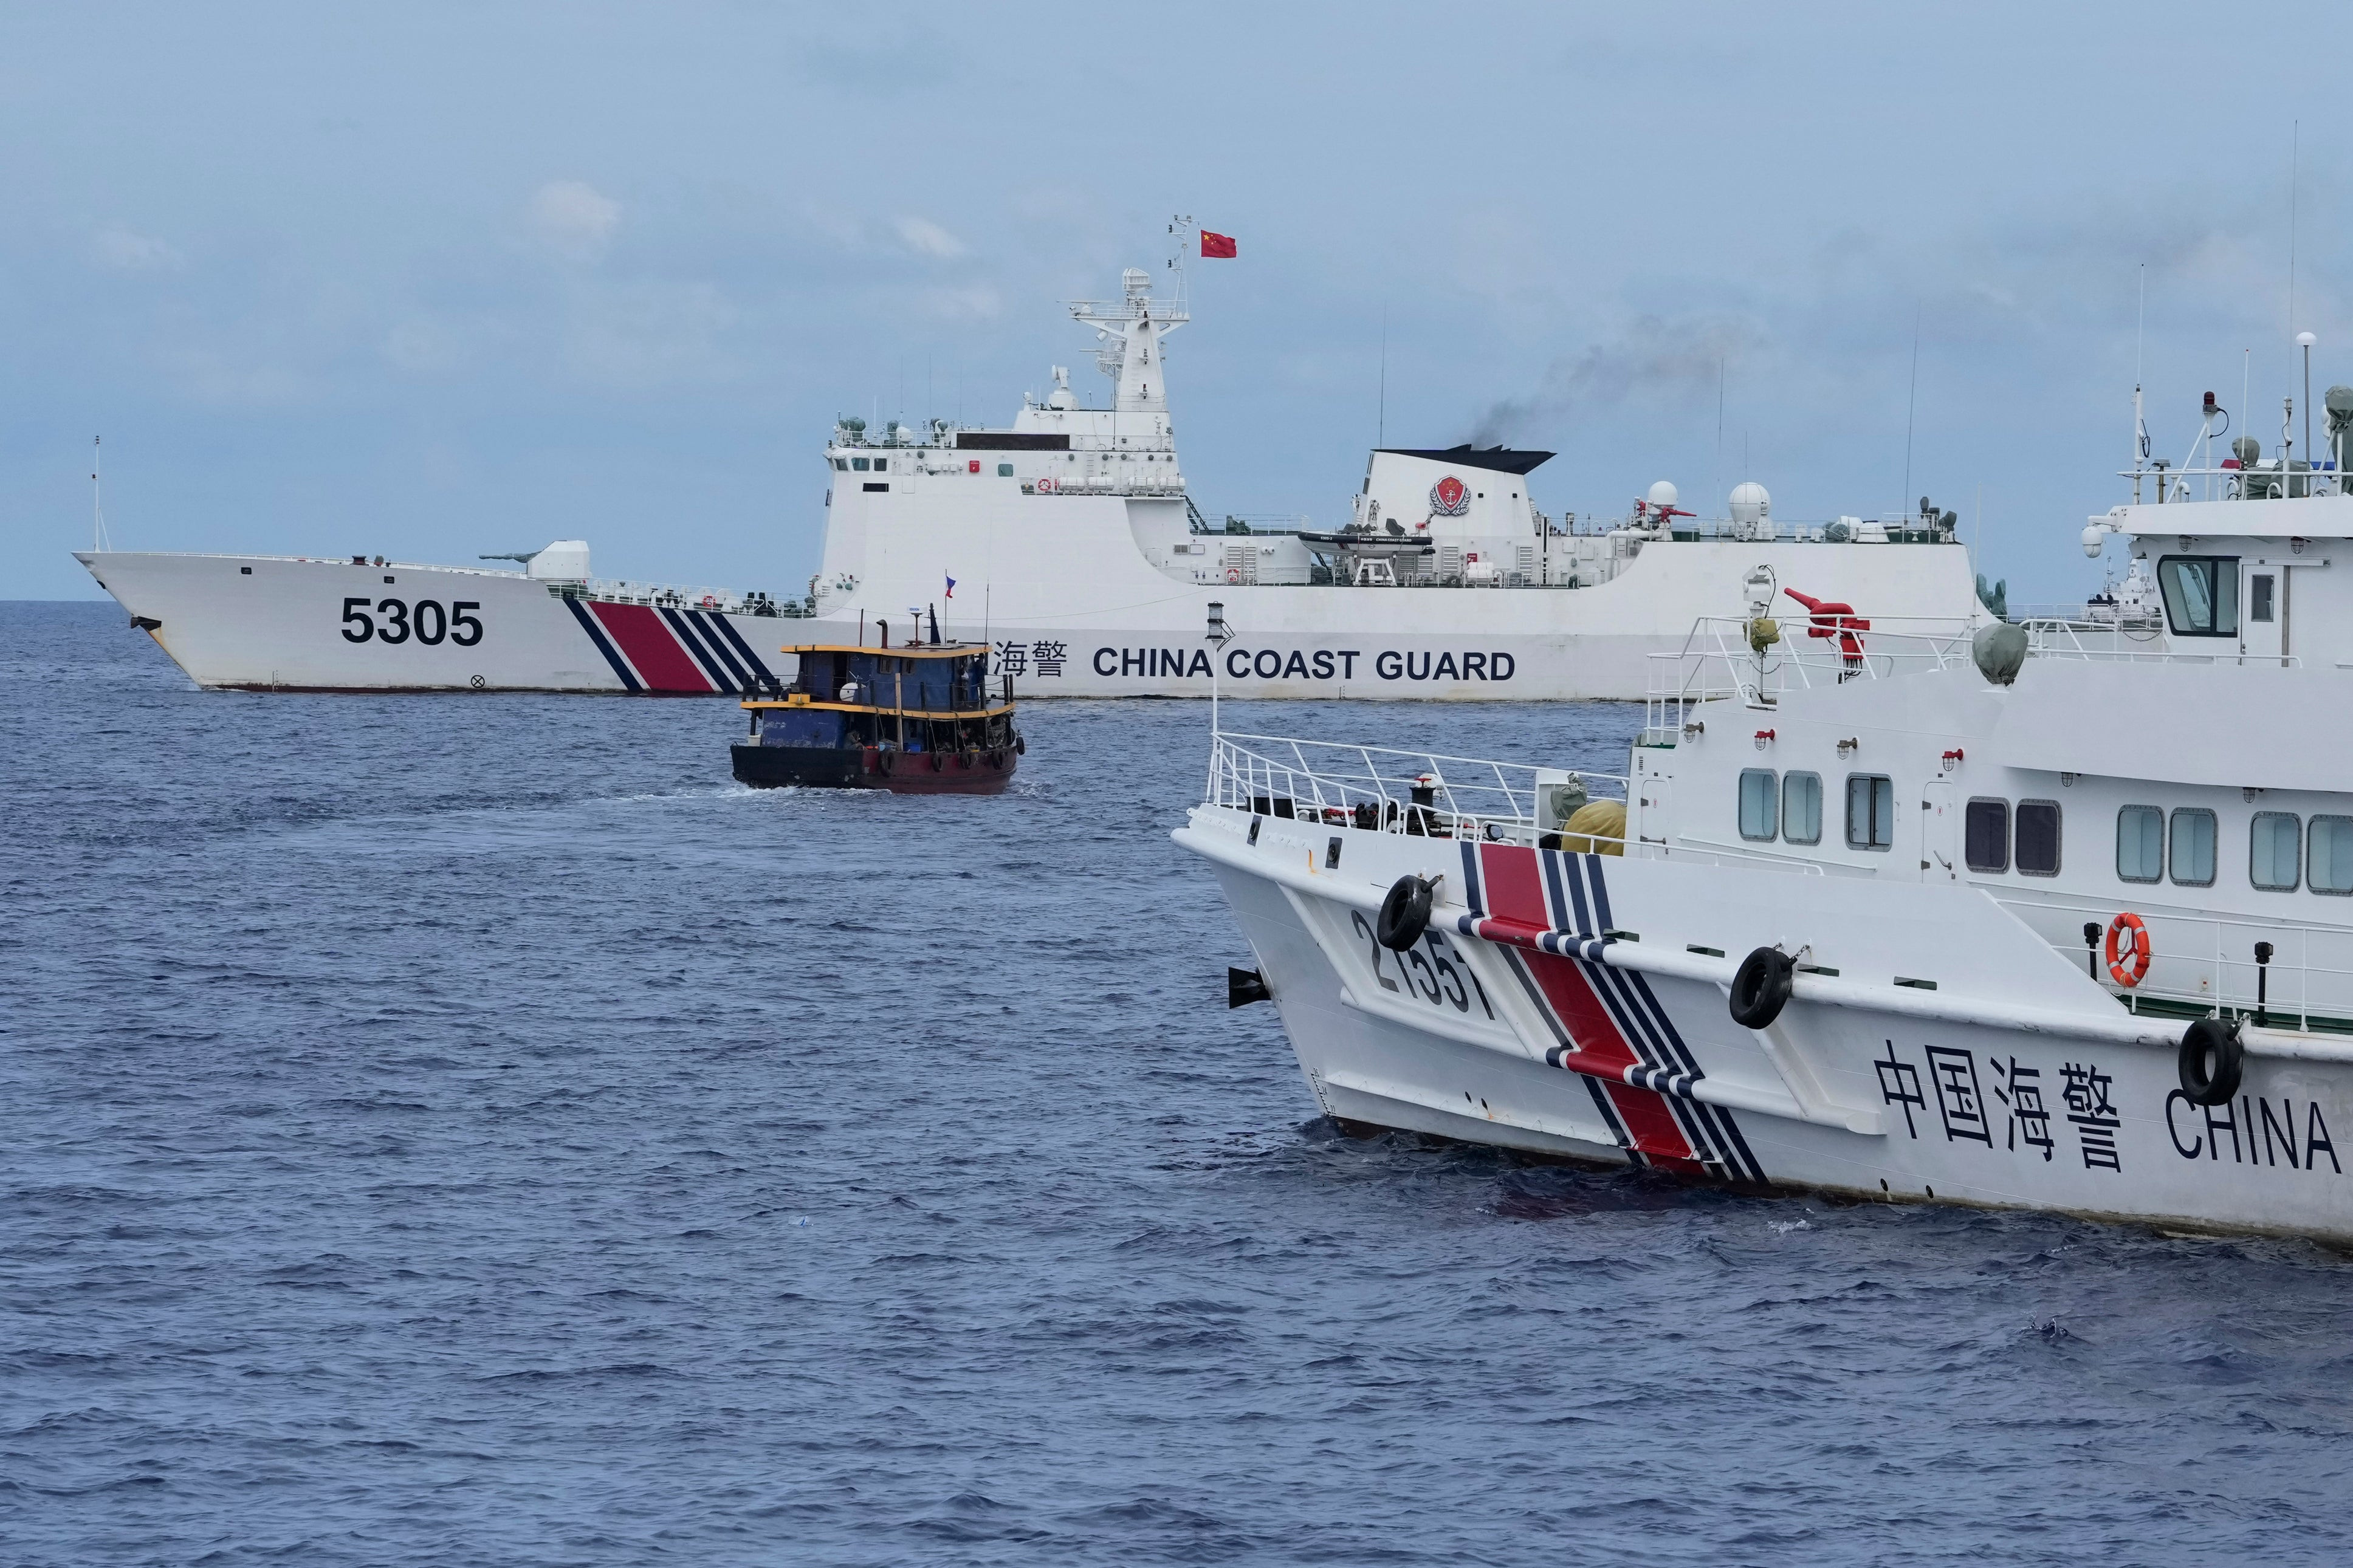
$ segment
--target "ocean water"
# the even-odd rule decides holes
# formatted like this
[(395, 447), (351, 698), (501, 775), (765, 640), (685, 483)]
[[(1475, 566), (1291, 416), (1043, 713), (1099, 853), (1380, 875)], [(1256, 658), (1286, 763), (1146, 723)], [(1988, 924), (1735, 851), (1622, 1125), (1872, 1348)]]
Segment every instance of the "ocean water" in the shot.
[[(736, 711), (719, 702), (522, 698), (267, 698), (196, 693), (111, 605), (0, 606), (0, 1563), (51, 1564), (1221, 1563), (2307, 1563), (2352, 1557), (2353, 1263), (2296, 1241), (2199, 1241), (2052, 1217), (1749, 1197), (1394, 1136), (1356, 1142), (1315, 1119), (1271, 1007), (1224, 1010), (1223, 967), (1247, 956), (1207, 874), (1166, 837), (1198, 784), (1207, 713), (1193, 703), (1032, 705), (1017, 789), (997, 801), (743, 791), (726, 776)], [(1618, 707), (1262, 706), (1233, 725), (1608, 766), (1640, 718)]]

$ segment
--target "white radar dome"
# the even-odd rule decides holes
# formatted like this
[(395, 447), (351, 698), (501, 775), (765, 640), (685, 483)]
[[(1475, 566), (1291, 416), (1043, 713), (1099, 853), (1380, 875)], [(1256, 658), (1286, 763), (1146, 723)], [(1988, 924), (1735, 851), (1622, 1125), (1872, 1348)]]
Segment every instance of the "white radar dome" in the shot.
[(1679, 490), (1671, 481), (1660, 480), (1649, 488), (1646, 500), (1652, 508), (1664, 509), (1675, 506), (1679, 498)]
[(2099, 524), (2091, 524), (2084, 530), (2081, 536), (2082, 547), (2087, 557), (2097, 558), (2103, 553), (2105, 531)]
[(1739, 483), (1730, 493), (1728, 506), (1730, 519), (1736, 524), (1752, 525), (1769, 517), (1770, 513), (1769, 495), (1765, 487), (1753, 481)]

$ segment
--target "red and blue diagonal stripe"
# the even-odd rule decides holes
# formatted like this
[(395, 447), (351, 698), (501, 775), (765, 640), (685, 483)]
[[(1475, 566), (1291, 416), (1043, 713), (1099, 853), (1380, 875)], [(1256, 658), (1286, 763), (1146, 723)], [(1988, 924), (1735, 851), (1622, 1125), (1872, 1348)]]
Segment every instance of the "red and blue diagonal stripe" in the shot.
[(1602, 857), (1508, 846), (1461, 844), (1467, 914), (1457, 919), (1460, 931), (1497, 944), (1556, 1039), (1546, 1060), (1583, 1076), (1598, 1110), (1631, 1159), (1669, 1168), (1761, 1184), (1767, 1179), (1728, 1110), (1693, 1099), (1691, 1087), (1705, 1075), (1643, 975), (1601, 963), (1601, 952), (1613, 939)]

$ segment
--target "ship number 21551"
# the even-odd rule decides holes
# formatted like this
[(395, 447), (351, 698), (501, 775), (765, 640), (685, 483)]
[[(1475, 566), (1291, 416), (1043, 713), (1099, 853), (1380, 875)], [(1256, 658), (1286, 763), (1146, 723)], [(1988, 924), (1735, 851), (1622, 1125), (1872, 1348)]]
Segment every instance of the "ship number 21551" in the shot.
[(372, 602), (365, 596), (344, 598), (342, 637), (355, 644), (373, 640), (396, 645), (414, 639), (427, 646), (438, 645), (445, 639), (459, 647), (473, 647), (480, 641), (483, 631), (481, 622), (470, 613), (481, 607), (479, 601), (453, 601), (446, 611), (439, 602), (425, 598), (411, 605), (400, 599), (388, 597)]

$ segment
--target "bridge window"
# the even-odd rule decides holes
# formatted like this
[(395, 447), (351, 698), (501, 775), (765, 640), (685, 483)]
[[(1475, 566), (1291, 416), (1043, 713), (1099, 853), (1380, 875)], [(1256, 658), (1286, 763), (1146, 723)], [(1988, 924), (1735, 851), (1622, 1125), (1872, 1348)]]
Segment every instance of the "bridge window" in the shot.
[(2117, 820), (2116, 872), (2120, 880), (2137, 883), (2155, 883), (2162, 879), (2164, 822), (2162, 810), (2149, 805), (2126, 805), (2119, 810)]
[(1846, 841), (1850, 848), (1884, 851), (1892, 848), (1894, 811), (1893, 783), (1888, 776), (1852, 774), (1847, 778)]
[(1788, 843), (1808, 845), (1819, 844), (1820, 838), (1822, 786), (1819, 774), (1809, 772), (1790, 772), (1782, 780), (1782, 837)]
[(2158, 569), (2158, 581), (2173, 632), (2179, 636), (2235, 637), (2239, 631), (2238, 560), (2234, 557), (2170, 556), (2160, 559)]
[(2298, 885), (2301, 857), (2301, 824), (2298, 816), (2290, 813), (2261, 812), (2254, 815), (2251, 831), (2251, 880), (2255, 888), (2265, 890), (2294, 890)]
[(849, 471), (850, 467), (848, 459), (838, 458), (832, 460), (834, 468), (838, 471)]
[(2061, 808), (2057, 801), (2028, 801), (2018, 803), (2015, 833), (2015, 858), (2017, 870), (2023, 875), (2057, 876), (2061, 867), (2062, 824)]
[(870, 468), (870, 462), (868, 458), (861, 457), (850, 459), (852, 468), (857, 471), (867, 471)]
[(1777, 795), (1777, 775), (1772, 770), (1750, 769), (1742, 772), (1738, 780), (1739, 835), (1745, 839), (1768, 841), (1776, 837)]
[(2334, 896), (2353, 896), (2353, 818), (2340, 816), (2316, 816), (2309, 823), (2307, 885), (2314, 893)]
[(1964, 860), (1969, 871), (1982, 873), (2001, 873), (2009, 870), (2010, 848), (2010, 807), (2007, 800), (1982, 798), (1968, 800), (1964, 813)]
[(2203, 887), (2212, 885), (2215, 879), (2216, 852), (2216, 828), (2214, 813), (2202, 808), (2181, 808), (2172, 814), (2169, 878), (2178, 885)]

